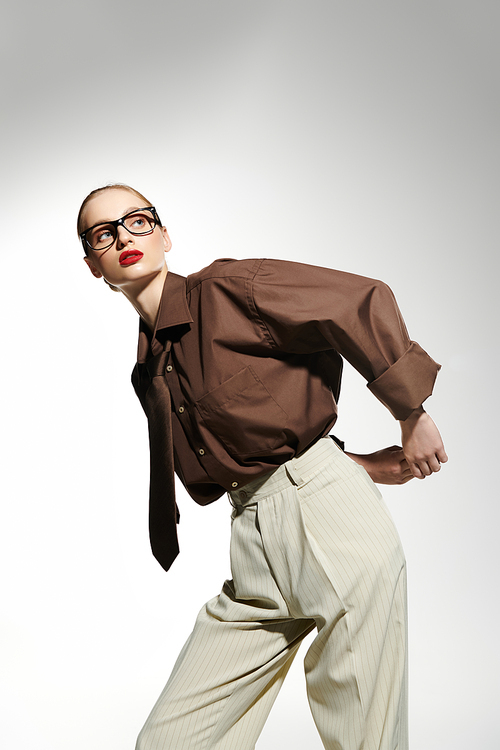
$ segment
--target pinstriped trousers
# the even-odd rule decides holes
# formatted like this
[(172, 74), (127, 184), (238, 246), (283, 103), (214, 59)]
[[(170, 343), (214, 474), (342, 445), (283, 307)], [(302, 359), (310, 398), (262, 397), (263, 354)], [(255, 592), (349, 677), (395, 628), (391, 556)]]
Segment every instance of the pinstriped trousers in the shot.
[(317, 632), (304, 660), (309, 705), (326, 750), (407, 750), (406, 583), (404, 556), (397, 532), (379, 492), (363, 468), (347, 457), (330, 438), (323, 438), (302, 455), (229, 495), (233, 505), (231, 541), (231, 580), (225, 581), (221, 593), (201, 609), (193, 631), (176, 662), (171, 676), (139, 736), (137, 750), (252, 750), (302, 639), (315, 628)]

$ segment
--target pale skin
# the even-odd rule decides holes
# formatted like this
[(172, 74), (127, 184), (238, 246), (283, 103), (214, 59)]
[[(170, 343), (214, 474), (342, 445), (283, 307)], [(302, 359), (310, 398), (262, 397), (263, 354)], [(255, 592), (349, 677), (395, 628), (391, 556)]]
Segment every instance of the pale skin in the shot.
[[(89, 256), (84, 259), (94, 277), (104, 279), (123, 293), (150, 329), (154, 330), (160, 299), (168, 269), (165, 256), (172, 246), (166, 227), (157, 226), (150, 235), (132, 236), (124, 227), (118, 226), (116, 241), (109, 249), (99, 252), (89, 249)], [(402, 446), (393, 446), (368, 454), (347, 454), (355, 461), (364, 467), (375, 483), (396, 485), (404, 484), (415, 477), (422, 479), (440, 470), (442, 464), (448, 460), (440, 434), (432, 419), (421, 406), (411, 413), (406, 420), (400, 422)], [(82, 230), (97, 224), (120, 218), (134, 209), (145, 207), (147, 204), (125, 188), (112, 188), (99, 193), (88, 202), (82, 215)], [(137, 249), (144, 255), (131, 265), (122, 266), (118, 260), (124, 249)]]

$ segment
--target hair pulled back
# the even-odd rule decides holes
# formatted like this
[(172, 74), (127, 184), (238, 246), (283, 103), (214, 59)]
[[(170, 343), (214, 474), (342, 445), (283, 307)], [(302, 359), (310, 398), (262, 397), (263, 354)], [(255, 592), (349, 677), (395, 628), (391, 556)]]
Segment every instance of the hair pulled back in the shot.
[(82, 203), (78, 214), (77, 223), (77, 232), (79, 236), (83, 230), (82, 223), (83, 212), (86, 206), (93, 197), (102, 192), (113, 189), (121, 189), (126, 190), (132, 193), (137, 197), (148, 205), (152, 205), (145, 196), (135, 189), (128, 185), (123, 183), (110, 183), (110, 184), (97, 188), (90, 192), (85, 198)]

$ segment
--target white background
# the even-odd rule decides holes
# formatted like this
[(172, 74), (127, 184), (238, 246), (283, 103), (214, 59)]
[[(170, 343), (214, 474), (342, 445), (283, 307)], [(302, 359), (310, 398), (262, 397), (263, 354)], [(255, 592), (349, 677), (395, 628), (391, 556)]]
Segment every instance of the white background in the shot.
[[(229, 506), (226, 499), (200, 509), (179, 489), (181, 554), (169, 575), (151, 557), (147, 535), (148, 456), (146, 423), (129, 381), (136, 350), (137, 317), (126, 301), (89, 275), (75, 232), (76, 212), (86, 192), (111, 180), (131, 183), (155, 204), (174, 241), (169, 267), (179, 273), (193, 272), (218, 257), (276, 257), (324, 265), (383, 279), (393, 288), (413, 338), (443, 365), (433, 397), (425, 404), (442, 431), (450, 460), (438, 476), (384, 491), (407, 552), (410, 585), (411, 733), (413, 750), (497, 750), (499, 729), (498, 569), (497, 410), (498, 345), (499, 5), (494, 0), (318, 1), (117, 2), (31, 2), (7, 10), (2, 17), (2, 308), (3, 479), (1, 535), (2, 745), (12, 750), (122, 750), (132, 747), (202, 603), (218, 591), (228, 571)], [(400, 441), (398, 425), (366, 389), (360, 376), (348, 370), (340, 402), (341, 416), (336, 431), (352, 450), (368, 451)], [(299, 654), (257, 747), (321, 748), (309, 715)]]

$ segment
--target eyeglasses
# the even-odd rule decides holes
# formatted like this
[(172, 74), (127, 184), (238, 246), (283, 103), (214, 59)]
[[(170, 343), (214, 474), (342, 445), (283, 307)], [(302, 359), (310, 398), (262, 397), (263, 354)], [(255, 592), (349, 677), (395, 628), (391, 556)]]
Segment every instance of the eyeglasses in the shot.
[(161, 226), (161, 222), (155, 208), (151, 206), (133, 211), (116, 220), (98, 224), (91, 227), (80, 234), (85, 253), (87, 254), (87, 246), (96, 251), (101, 251), (107, 249), (112, 246), (116, 239), (118, 231), (118, 226), (123, 226), (131, 235), (144, 235), (151, 234), (157, 225)]

